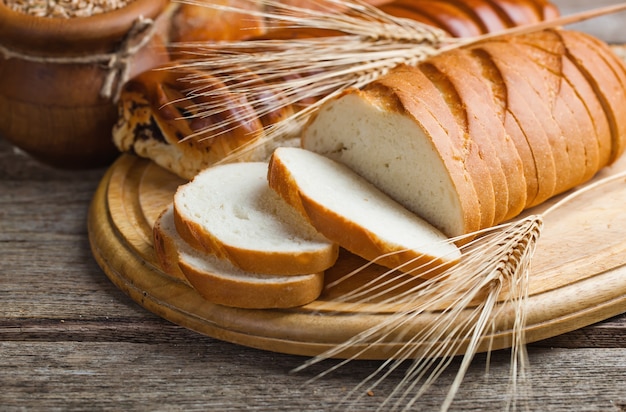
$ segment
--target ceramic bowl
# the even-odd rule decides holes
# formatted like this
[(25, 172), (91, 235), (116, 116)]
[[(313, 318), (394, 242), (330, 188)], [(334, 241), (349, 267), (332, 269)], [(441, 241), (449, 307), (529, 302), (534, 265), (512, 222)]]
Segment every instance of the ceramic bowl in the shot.
[(166, 44), (159, 17), (167, 10), (168, 0), (136, 0), (119, 9), (86, 17), (59, 18), (55, 17), (39, 17), (12, 10), (0, 0), (0, 135), (27, 153), (45, 163), (62, 168), (84, 168), (100, 166), (110, 162), (117, 153), (111, 139), (111, 130), (117, 118), (116, 94), (124, 80), (167, 61)]

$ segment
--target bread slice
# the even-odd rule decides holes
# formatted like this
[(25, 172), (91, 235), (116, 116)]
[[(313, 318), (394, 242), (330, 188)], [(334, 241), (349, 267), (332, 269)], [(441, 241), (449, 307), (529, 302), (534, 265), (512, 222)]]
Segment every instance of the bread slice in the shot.
[(611, 130), (611, 152), (609, 163), (615, 161), (624, 151), (626, 142), (624, 138), (626, 134), (626, 108), (623, 103), (626, 99), (626, 91), (620, 79), (621, 75), (618, 70), (617, 73), (602, 56), (600, 50), (607, 45), (590, 45), (585, 41), (586, 35), (578, 32), (564, 31), (557, 31), (561, 38), (567, 50), (567, 54), (571, 60), (577, 67), (591, 86), (602, 105), (603, 111), (608, 117)]
[[(526, 53), (522, 45), (518, 45), (510, 42), (497, 42), (496, 45), (502, 50), (501, 55), (521, 75), (527, 79), (529, 91), (535, 92), (529, 96), (536, 99), (531, 103), (537, 113), (537, 117), (543, 120), (542, 124), (547, 134), (558, 171), (557, 185), (553, 195), (561, 193), (581, 183), (586, 172), (586, 160), (583, 137), (578, 129), (578, 119), (573, 118), (570, 109), (564, 105), (559, 95), (562, 91), (562, 77), (553, 75), (543, 68)], [(551, 55), (544, 59), (545, 64), (558, 63)], [(592, 136), (584, 136), (585, 139)]]
[(323, 271), (334, 264), (338, 255), (338, 246), (321, 235), (303, 218), (267, 186), (267, 163), (261, 162), (225, 164), (209, 168), (200, 173), (190, 182), (179, 187), (174, 197), (174, 213), (179, 232), (188, 243), (204, 251), (230, 261), (234, 265), (249, 272), (283, 275), (294, 275), (316, 273)]
[(468, 50), (459, 48), (456, 53), (460, 63), (465, 68), (467, 82), (471, 84), (476, 97), (475, 104), (480, 104), (484, 111), (484, 117), (480, 119), (485, 126), (485, 136), (493, 145), (498, 159), (505, 176), (508, 193), (508, 202), (506, 206), (506, 212), (500, 221), (507, 220), (519, 214), (525, 208), (527, 196), (527, 184), (524, 169), (524, 163), (513, 140), (504, 125), (504, 102), (498, 100), (502, 98), (500, 91), (494, 89), (492, 82), (486, 80), (483, 74), (484, 68), (481, 60)]
[[(507, 94), (507, 107), (511, 115), (515, 118), (531, 149), (538, 175), (538, 192), (536, 198), (527, 200), (527, 207), (544, 201), (553, 195), (558, 184), (557, 180), (563, 178), (556, 173), (563, 162), (557, 162), (550, 141), (549, 134), (545, 129), (554, 130), (554, 126), (544, 105), (539, 102), (536, 107), (532, 104), (539, 100), (531, 89), (527, 79), (518, 72), (502, 55), (502, 49), (498, 47), (492, 42), (482, 42), (473, 47), (486, 53), (497, 68), (506, 86)], [(562, 158), (564, 154), (559, 153), (558, 157)], [(569, 164), (565, 165), (569, 169)]]
[(524, 208), (527, 206), (529, 200), (536, 198), (538, 191), (538, 173), (531, 147), (519, 124), (517, 119), (512, 115), (508, 104), (509, 98), (506, 85), (498, 68), (491, 59), (488, 54), (478, 49), (470, 49), (469, 52), (473, 58), (481, 67), (480, 73), (483, 80), (491, 90), (495, 111), (496, 111), (494, 121), (499, 121), (503, 124), (506, 134), (515, 148), (521, 160), (524, 179), (526, 187), (526, 192)]
[[(478, 146), (482, 157), (490, 170), (495, 197), (499, 200), (496, 204), (494, 216), (494, 223), (499, 223), (506, 219), (509, 214), (511, 197), (514, 203), (511, 207), (519, 212), (525, 203), (525, 199), (520, 200), (519, 196), (525, 196), (525, 189), (524, 178), (519, 157), (514, 147), (508, 145), (503, 125), (493, 119), (497, 119), (490, 90), (479, 78), (479, 68), (465, 50), (457, 49), (429, 59), (422, 67), (434, 66), (439, 73), (446, 76), (459, 95), (461, 109), (465, 111), (464, 121), (469, 131), (469, 136)], [(509, 182), (511, 187), (514, 191), (509, 190)], [(503, 169), (504, 164), (507, 170)]]
[[(451, 83), (444, 78), (433, 79), (419, 67), (400, 66), (382, 78), (378, 79), (363, 90), (369, 100), (375, 102), (383, 102), (390, 96), (397, 100), (397, 104), (385, 106), (398, 113), (405, 112), (420, 125), (435, 147), (441, 154), (451, 171), (452, 177), (459, 175), (455, 170), (460, 166), (471, 182), (479, 209), (475, 218), (479, 218), (479, 227), (491, 226), (495, 220), (496, 198), (492, 174), (488, 164), (481, 156), (479, 145), (470, 138), (465, 115), (460, 97)], [(404, 180), (411, 179), (410, 174), (402, 174), (407, 165), (402, 163), (406, 158), (400, 153), (396, 158), (402, 162), (390, 162), (388, 156), (386, 169), (380, 168), (375, 171), (365, 167), (354, 157), (362, 154), (360, 145), (352, 145), (350, 149), (340, 153), (341, 161), (347, 161), (349, 166), (411, 210), (415, 210), (413, 204), (422, 200), (415, 199), (416, 194), (402, 189), (392, 183), (401, 175)], [(466, 180), (457, 183), (457, 187), (466, 192)], [(470, 193), (463, 193), (466, 202), (474, 202)], [(431, 125), (430, 118), (439, 125), (438, 130)], [(474, 224), (473, 219), (467, 221), (468, 226)], [(468, 204), (468, 213), (475, 207)], [(417, 183), (407, 182), (408, 188)], [(370, 130), (359, 130), (363, 133), (370, 133)], [(376, 139), (376, 133), (370, 137)], [(410, 137), (407, 143), (411, 147)], [(384, 129), (377, 133), (385, 133)], [(306, 146), (306, 138), (302, 139)]]
[[(425, 76), (421, 83), (425, 84), (432, 83), (440, 93), (441, 104), (433, 107), (433, 115), (437, 118), (441, 118), (443, 113), (450, 111), (453, 115), (453, 121), (445, 123), (448, 137), (464, 159), (475, 186), (481, 207), (481, 226), (491, 226), (502, 217), (508, 195), (504, 176), (498, 160), (494, 155), (492, 146), (480, 144), (476, 136), (483, 136), (485, 132), (480, 123), (472, 116), (468, 116), (467, 104), (458, 87), (456, 79), (446, 75), (437, 69), (434, 65), (436, 57), (419, 65), (418, 70), (411, 68), (400, 70), (390, 75), (384, 81), (390, 83), (400, 83), (408, 79), (412, 84), (416, 79), (416, 71), (422, 71)], [(460, 130), (458, 133), (450, 132), (452, 123)], [(496, 201), (500, 197), (504, 198), (504, 202), (500, 203)], [(406, 87), (404, 92), (411, 92), (412, 88)], [(404, 73), (403, 77), (396, 76)]]
[(211, 254), (198, 251), (185, 242), (176, 230), (174, 219), (173, 205), (169, 205), (161, 214), (154, 225), (155, 245), (157, 260), (164, 272), (182, 280), (192, 286), (203, 298), (212, 303), (233, 307), (252, 309), (287, 308), (305, 305), (315, 300), (322, 293), (324, 282), (324, 274), (320, 273), (292, 276), (269, 275), (247, 272), (235, 267), (229, 262)]
[[(433, 275), (455, 263), (460, 259), (460, 250), (434, 227), (393, 200), (346, 166), (333, 160), (305, 149), (284, 147), (276, 149), (271, 157), (268, 174), (269, 185), (308, 219), (317, 230), (349, 251), (368, 260), (403, 272), (426, 276)], [(433, 203), (439, 192), (425, 194), (430, 196), (428, 201)], [(450, 208), (445, 199), (438, 199), (440, 207)], [(450, 214), (458, 212), (453, 209)]]
[(572, 89), (584, 106), (592, 122), (595, 132), (598, 155), (598, 162), (597, 171), (610, 163), (612, 155), (612, 135), (609, 120), (600, 100), (592, 87), (576, 65), (571, 60), (566, 54), (563, 59), (562, 69), (564, 78), (568, 81)]
[[(575, 186), (590, 179), (600, 168), (600, 155), (597, 132), (591, 115), (572, 85), (572, 81), (567, 77), (563, 69), (565, 65), (571, 64), (565, 55), (565, 48), (557, 38), (551, 43), (555, 46), (549, 51), (525, 43), (509, 42), (508, 46), (518, 50), (536, 64), (531, 66), (537, 74), (537, 85), (540, 79), (547, 85), (543, 94), (553, 96), (551, 110), (557, 122), (565, 127), (565, 140), (570, 157), (570, 161), (573, 165), (571, 169), (571, 185)], [(550, 31), (543, 31), (535, 35), (551, 35)]]
[[(626, 61), (616, 54), (614, 48), (610, 47), (599, 39), (592, 36), (585, 35), (586, 40), (602, 54), (607, 62), (612, 68), (619, 80), (623, 90), (626, 90)], [(617, 156), (621, 156), (626, 149), (626, 134), (621, 134), (621, 139), (620, 146), (622, 150)], [(623, 104), (619, 107), (623, 110), (617, 115), (622, 122), (626, 122), (626, 118), (624, 116), (625, 105)]]
[(626, 98), (626, 69), (625, 62), (618, 57), (607, 44), (594, 37), (584, 33), (570, 31), (562, 38), (573, 37), (572, 41), (577, 41), (599, 55), (609, 68), (616, 79), (618, 89), (613, 92), (612, 99), (616, 100), (613, 108), (619, 132), (617, 141), (614, 141), (616, 158), (622, 155), (626, 149), (626, 105), (623, 103)]

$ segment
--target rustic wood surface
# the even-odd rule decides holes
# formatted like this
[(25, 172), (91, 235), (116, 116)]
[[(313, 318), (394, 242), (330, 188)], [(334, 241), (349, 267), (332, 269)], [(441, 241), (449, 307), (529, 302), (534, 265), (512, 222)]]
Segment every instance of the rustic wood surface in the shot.
[[(325, 411), (337, 404), (345, 393), (379, 365), (376, 361), (358, 361), (316, 382), (306, 382), (333, 361), (296, 374), (289, 373), (306, 358), (250, 349), (203, 336), (168, 322), (147, 311), (132, 301), (111, 283), (94, 260), (89, 247), (86, 224), (89, 203), (105, 170), (67, 171), (52, 169), (38, 163), (12, 148), (6, 141), (0, 140), (0, 357), (0, 410), (270, 410)], [(533, 387), (522, 397), (529, 410), (544, 411), (596, 410), (601, 411), (626, 411), (626, 314), (595, 325), (531, 345), (529, 349)], [(507, 391), (508, 351), (493, 354), (489, 375), (485, 375), (485, 357), (480, 355), (470, 369), (451, 410), (500, 410)], [(436, 410), (455, 372), (449, 370), (420, 402), (418, 410)], [(383, 387), (358, 402), (354, 410), (375, 410), (387, 391), (392, 389), (394, 380), (390, 379)]]

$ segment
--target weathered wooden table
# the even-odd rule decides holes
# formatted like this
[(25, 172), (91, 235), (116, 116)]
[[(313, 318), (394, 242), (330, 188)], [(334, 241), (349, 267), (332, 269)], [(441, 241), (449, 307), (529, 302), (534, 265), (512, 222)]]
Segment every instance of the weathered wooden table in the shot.
[[(345, 394), (379, 365), (376, 361), (355, 362), (315, 382), (306, 383), (317, 373), (334, 364), (330, 361), (296, 374), (289, 372), (303, 363), (306, 358), (251, 349), (209, 338), (163, 320), (135, 303), (112, 284), (94, 260), (89, 245), (86, 222), (89, 204), (105, 169), (76, 172), (56, 170), (40, 164), (14, 149), (0, 138), (0, 410), (188, 410), (217, 411), (257, 410), (326, 411), (337, 405)], [(536, 411), (626, 411), (626, 314), (529, 346), (532, 386), (518, 405)], [(493, 353), (488, 374), (485, 370), (485, 355), (479, 355), (470, 369), (451, 410), (501, 410), (507, 391), (509, 351)], [(437, 410), (454, 376), (453, 368), (446, 372), (416, 406), (415, 410)], [(376, 410), (380, 401), (393, 387), (393, 378), (375, 392), (361, 398), (353, 408), (357, 411)], [(609, 25), (597, 25), (585, 28), (601, 30), (609, 36), (621, 35)], [(559, 1), (563, 7), (577, 8), (583, 1)]]
[[(287, 410), (300, 411), (329, 410), (355, 385), (380, 363), (373, 361), (356, 362), (314, 383), (305, 382), (332, 362), (293, 375), (290, 371), (301, 364), (305, 358), (250, 349), (203, 336), (172, 324), (143, 309), (114, 286), (94, 261), (89, 246), (86, 224), (88, 206), (105, 169), (76, 172), (51, 169), (14, 150), (6, 141), (0, 141), (0, 410), (244, 410)], [(532, 388), (527, 399), (530, 410), (592, 410), (613, 411), (626, 410), (626, 314), (583, 329), (531, 345), (529, 349), (532, 375)], [(500, 408), (507, 389), (508, 351), (494, 353), (488, 377), (485, 373), (485, 356), (479, 356), (470, 370), (453, 405), (453, 410), (488, 410)], [(451, 369), (419, 403), (419, 410), (435, 410), (454, 376)], [(392, 390), (392, 380), (377, 392), (360, 400), (354, 410), (375, 410), (385, 390)]]

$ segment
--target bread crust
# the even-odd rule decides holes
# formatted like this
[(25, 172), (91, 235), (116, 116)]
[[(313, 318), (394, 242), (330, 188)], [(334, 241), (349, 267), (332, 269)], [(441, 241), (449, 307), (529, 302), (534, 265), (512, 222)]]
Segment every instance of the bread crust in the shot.
[[(573, 88), (571, 80), (567, 76), (563, 66), (572, 65), (564, 55), (565, 51), (560, 41), (552, 41), (555, 47), (549, 51), (534, 47), (530, 43), (510, 42), (510, 46), (518, 49), (536, 63), (535, 67), (541, 72), (536, 79), (544, 79), (548, 89), (554, 91), (554, 96), (552, 110), (559, 124), (569, 126), (565, 131), (567, 147), (572, 165), (572, 178), (571, 185), (575, 186), (590, 179), (600, 168), (600, 153), (599, 136), (587, 107)], [(550, 35), (548, 31), (537, 34)]]
[(501, 165), (506, 178), (507, 187), (509, 191), (507, 211), (502, 220), (507, 220), (517, 215), (525, 208), (530, 184), (526, 179), (526, 161), (533, 159), (524, 159), (510, 133), (505, 126), (506, 108), (505, 94), (497, 84), (499, 80), (492, 78), (487, 74), (489, 69), (485, 68), (483, 59), (471, 51), (462, 48), (457, 51), (463, 59), (462, 65), (468, 68), (466, 72), (471, 79), (477, 94), (482, 97), (482, 105), (489, 110), (485, 115), (483, 122), (496, 151), (497, 156), (501, 161)]
[[(517, 120), (511, 114), (508, 107), (508, 97), (507, 88), (499, 70), (488, 54), (478, 49), (469, 49), (468, 52), (480, 67), (480, 77), (491, 91), (496, 116), (503, 125), (506, 135), (518, 154), (522, 163), (522, 169), (526, 187), (525, 202), (536, 197), (538, 190), (538, 175), (534, 157), (529, 144)], [(522, 207), (526, 208), (526, 202)]]
[(500, 51), (490, 43), (485, 42), (474, 47), (486, 53), (495, 64), (506, 86), (507, 94), (507, 111), (515, 118), (531, 149), (538, 175), (538, 191), (536, 197), (527, 199), (527, 207), (537, 204), (552, 196), (557, 186), (557, 168), (561, 163), (556, 163), (549, 139), (544, 127), (551, 127), (551, 119), (547, 119), (546, 114), (538, 115), (536, 108), (542, 106), (533, 107), (532, 102), (538, 100), (534, 91), (529, 90), (528, 80), (515, 71), (513, 67), (499, 55)]
[(580, 33), (567, 31), (557, 31), (566, 47), (566, 53), (592, 87), (596, 95), (601, 102), (604, 112), (608, 117), (611, 130), (611, 154), (609, 160), (609, 164), (613, 162), (623, 153), (625, 146), (624, 136), (626, 136), (626, 108), (623, 103), (626, 98), (626, 91), (620, 78), (619, 69), (617, 73), (602, 56), (602, 49), (609, 46), (596, 45), (592, 47), (586, 40), (586, 36)]
[[(142, 74), (127, 84), (120, 99), (120, 116), (113, 130), (113, 141), (121, 151), (129, 151), (152, 159), (161, 166), (188, 180), (192, 178), (201, 170), (225, 158), (235, 150), (253, 143), (263, 136), (263, 124), (255, 115), (254, 109), (244, 97), (226, 92), (223, 96), (225, 112), (211, 116), (194, 117), (195, 107), (206, 102), (208, 98), (197, 96), (191, 100), (181, 92), (191, 85), (181, 79), (186, 75), (197, 75), (202, 77), (207, 89), (223, 88), (224, 84), (214, 77), (192, 71), (154, 70)], [(202, 131), (229, 116), (234, 119), (249, 119), (240, 122), (230, 130), (221, 129), (212, 131), (209, 136)], [(254, 160), (267, 157), (262, 149), (259, 153), (252, 151), (245, 156), (241, 156), (241, 160)]]
[[(178, 245), (173, 232), (171, 223), (166, 223), (165, 220), (171, 218), (172, 211), (171, 210), (172, 206), (170, 205), (160, 213), (153, 226), (153, 243), (157, 263), (164, 273), (186, 284), (190, 285), (186, 277), (178, 265), (179, 256), (178, 249)], [(165, 215), (170, 214), (170, 216)]]
[(541, 21), (544, 17), (537, 11), (537, 3), (533, 0), (489, 0), (492, 5), (500, 11), (500, 15), (508, 19), (508, 25), (511, 27), (535, 23)]
[(392, 5), (415, 11), (425, 16), (430, 20), (435, 22), (437, 27), (439, 27), (455, 37), (471, 37), (479, 35), (483, 33), (483, 31), (478, 23), (474, 19), (459, 8), (449, 3), (435, 0), (394, 0)]
[[(557, 170), (557, 183), (551, 196), (559, 194), (581, 183), (586, 167), (584, 147), (580, 133), (576, 131), (578, 119), (571, 119), (571, 113), (568, 108), (560, 106), (558, 96), (561, 86), (561, 79), (552, 76), (546, 77), (550, 73), (541, 69), (538, 64), (522, 51), (518, 45), (498, 42), (494, 44), (502, 50), (501, 57), (507, 61), (511, 67), (515, 67), (517, 72), (527, 80), (528, 99), (537, 114), (537, 118), (542, 120), (542, 125), (547, 134)], [(550, 80), (549, 84), (546, 80)]]
[(489, 98), (487, 88), (482, 87), (483, 83), (477, 80), (472, 71), (476, 68), (463, 50), (454, 50), (429, 59), (425, 65), (435, 66), (439, 73), (443, 74), (456, 90), (461, 102), (461, 108), (465, 111), (464, 126), (470, 137), (478, 146), (481, 158), (485, 161), (490, 171), (494, 193), (496, 199), (493, 224), (501, 223), (509, 213), (509, 201), (510, 193), (508, 179), (514, 186), (514, 181), (520, 182), (524, 180), (520, 167), (514, 174), (507, 176), (503, 168), (504, 162), (499, 159), (506, 158), (507, 164), (515, 168), (514, 156), (520, 159), (516, 152), (512, 154), (509, 147), (505, 145), (505, 131), (503, 125), (493, 120), (497, 118)]
[[(581, 32), (572, 31), (562, 32), (562, 37), (570, 46), (572, 42), (578, 42), (582, 46), (586, 47), (588, 50), (597, 54), (605, 64), (616, 81), (616, 89), (611, 94), (610, 90), (606, 90), (610, 95), (612, 112), (613, 112), (616, 122), (617, 139), (613, 141), (614, 151), (612, 158), (611, 163), (624, 153), (626, 146), (626, 105), (622, 104), (626, 96), (626, 72), (625, 63), (614, 54), (607, 44), (592, 36)], [(604, 81), (604, 77), (596, 77), (610, 74), (604, 72), (602, 73), (595, 73), (594, 79)], [(591, 66), (589, 70), (601, 69), (601, 66)], [(571, 42), (567, 39), (572, 38)]]
[(495, 7), (487, 0), (453, 0), (450, 2), (463, 11), (467, 15), (469, 16), (480, 26), (484, 33), (497, 32), (510, 27), (506, 20), (500, 15)]
[(189, 282), (200, 295), (209, 302), (226, 306), (248, 309), (256, 309), (291, 308), (305, 305), (312, 302), (318, 298), (323, 290), (324, 284), (324, 275), (320, 273), (308, 275), (290, 276), (288, 280), (280, 283), (262, 282), (251, 282), (244, 279), (229, 279), (214, 273), (200, 270), (183, 259), (178, 263)]
[(439, 23), (421, 12), (421, 10), (415, 10), (411, 8), (397, 5), (393, 1), (388, 3), (380, 5), (378, 8), (384, 12), (392, 16), (397, 17), (410, 19), (421, 23), (440, 28)]

